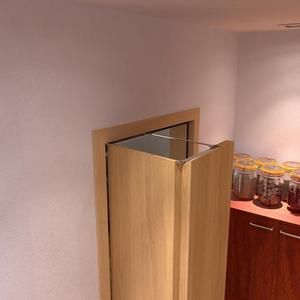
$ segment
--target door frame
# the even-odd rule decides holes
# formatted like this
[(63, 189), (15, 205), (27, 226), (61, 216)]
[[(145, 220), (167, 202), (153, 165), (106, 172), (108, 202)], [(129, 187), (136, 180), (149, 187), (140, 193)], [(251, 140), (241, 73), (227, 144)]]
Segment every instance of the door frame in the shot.
[[(100, 289), (100, 300), (111, 300), (110, 256), (109, 233), (108, 206), (107, 183), (106, 147), (108, 143), (154, 131), (177, 125), (184, 123), (188, 123), (188, 140), (199, 141), (199, 136), (200, 108), (194, 108), (187, 110), (146, 119), (108, 128), (93, 130), (92, 136), (93, 142), (94, 179), (95, 183), (95, 198), (96, 220), (97, 247), (98, 261), (98, 277)], [(195, 144), (193, 149), (189, 149), (191, 155), (196, 150), (197, 144)]]

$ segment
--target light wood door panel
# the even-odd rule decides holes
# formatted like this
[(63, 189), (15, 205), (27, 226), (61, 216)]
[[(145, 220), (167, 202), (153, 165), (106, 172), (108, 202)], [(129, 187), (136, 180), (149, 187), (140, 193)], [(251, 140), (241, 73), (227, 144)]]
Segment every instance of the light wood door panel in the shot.
[[(111, 294), (110, 257), (109, 242), (108, 205), (107, 176), (106, 155), (106, 145), (115, 141), (129, 138), (133, 136), (137, 136), (146, 132), (153, 132), (179, 124), (188, 123), (188, 139), (193, 140), (198, 139), (199, 135), (199, 128), (200, 112), (199, 108), (195, 108), (184, 111), (172, 113), (170, 114), (137, 121), (112, 127), (93, 130), (93, 152), (94, 168), (95, 190), (95, 196), (96, 222), (98, 262), (97, 264), (99, 273), (100, 300), (111, 300)], [(197, 147), (195, 143), (194, 147), (188, 147), (189, 154), (192, 155), (197, 151)]]
[(109, 145), (108, 150), (109, 186), (109, 209), (110, 231), (112, 300), (173, 300), (173, 270), (176, 253), (174, 255), (174, 243), (179, 240), (174, 238), (175, 224), (176, 177), (178, 165), (176, 161), (163, 158), (147, 153), (137, 151), (115, 145)]
[[(181, 221), (183, 227), (181, 251), (182, 266), (181, 281), (181, 300), (197, 300), (202, 299), (217, 300), (224, 299), (225, 289), (226, 268), (229, 224), (230, 175), (232, 168), (233, 142), (226, 142), (221, 144), (216, 148), (205, 153), (196, 158), (186, 162), (183, 167), (182, 179), (183, 183), (182, 194), (184, 208)], [(183, 266), (188, 262), (188, 266)]]
[(108, 145), (110, 245), (112, 300), (197, 300), (201, 299), (218, 300), (224, 299), (229, 219), (229, 206), (233, 149), (233, 142), (224, 142), (214, 149), (205, 152), (191, 159), (180, 162), (116, 145)]

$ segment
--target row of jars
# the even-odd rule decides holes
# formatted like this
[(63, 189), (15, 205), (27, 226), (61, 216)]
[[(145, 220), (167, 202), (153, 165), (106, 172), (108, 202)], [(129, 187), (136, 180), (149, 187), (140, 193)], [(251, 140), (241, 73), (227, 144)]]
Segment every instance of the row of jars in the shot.
[(258, 199), (262, 205), (270, 207), (280, 206), (281, 201), (286, 201), (290, 210), (297, 213), (300, 213), (300, 162), (289, 161), (279, 165), (275, 159), (264, 157), (254, 160), (247, 154), (239, 153), (234, 155), (233, 184), (233, 192), (236, 197), (247, 200), (254, 199), (255, 195), (257, 195)]

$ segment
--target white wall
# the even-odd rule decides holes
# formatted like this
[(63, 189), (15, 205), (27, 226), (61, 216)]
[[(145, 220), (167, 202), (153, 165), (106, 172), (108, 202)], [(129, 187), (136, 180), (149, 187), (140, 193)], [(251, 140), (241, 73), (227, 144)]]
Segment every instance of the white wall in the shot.
[(100, 10), (83, 6), (41, 1), (35, 3), (11, 0), (0, 4), (0, 234), (0, 299), (7, 300), (51, 300), (92, 300), (98, 298), (94, 195), (91, 134), (92, 129), (106, 127), (120, 123), (198, 106), (202, 108), (201, 131), (203, 140), (213, 142), (232, 137), (233, 133), (236, 63), (236, 38), (234, 34), (204, 30), (197, 26), (145, 17)]
[(269, 155), (274, 157), (281, 161), (288, 160), (300, 160), (300, 30), (285, 32), (276, 32), (244, 33), (239, 36), (239, 54), (237, 92), (237, 98), (235, 131), (236, 151), (249, 152), (254, 156)]

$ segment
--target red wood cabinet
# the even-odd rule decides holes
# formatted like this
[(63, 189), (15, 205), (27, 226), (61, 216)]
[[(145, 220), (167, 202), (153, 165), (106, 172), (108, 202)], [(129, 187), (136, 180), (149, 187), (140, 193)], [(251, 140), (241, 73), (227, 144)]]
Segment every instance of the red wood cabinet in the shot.
[(300, 226), (290, 225), (277, 220), (235, 209), (231, 209), (230, 229), (227, 270), (226, 294), (225, 300), (300, 300)]
[(300, 227), (282, 224), (279, 229), (278, 246), (278, 254), (277, 258), (276, 267), (274, 290), (274, 300), (300, 300)]

